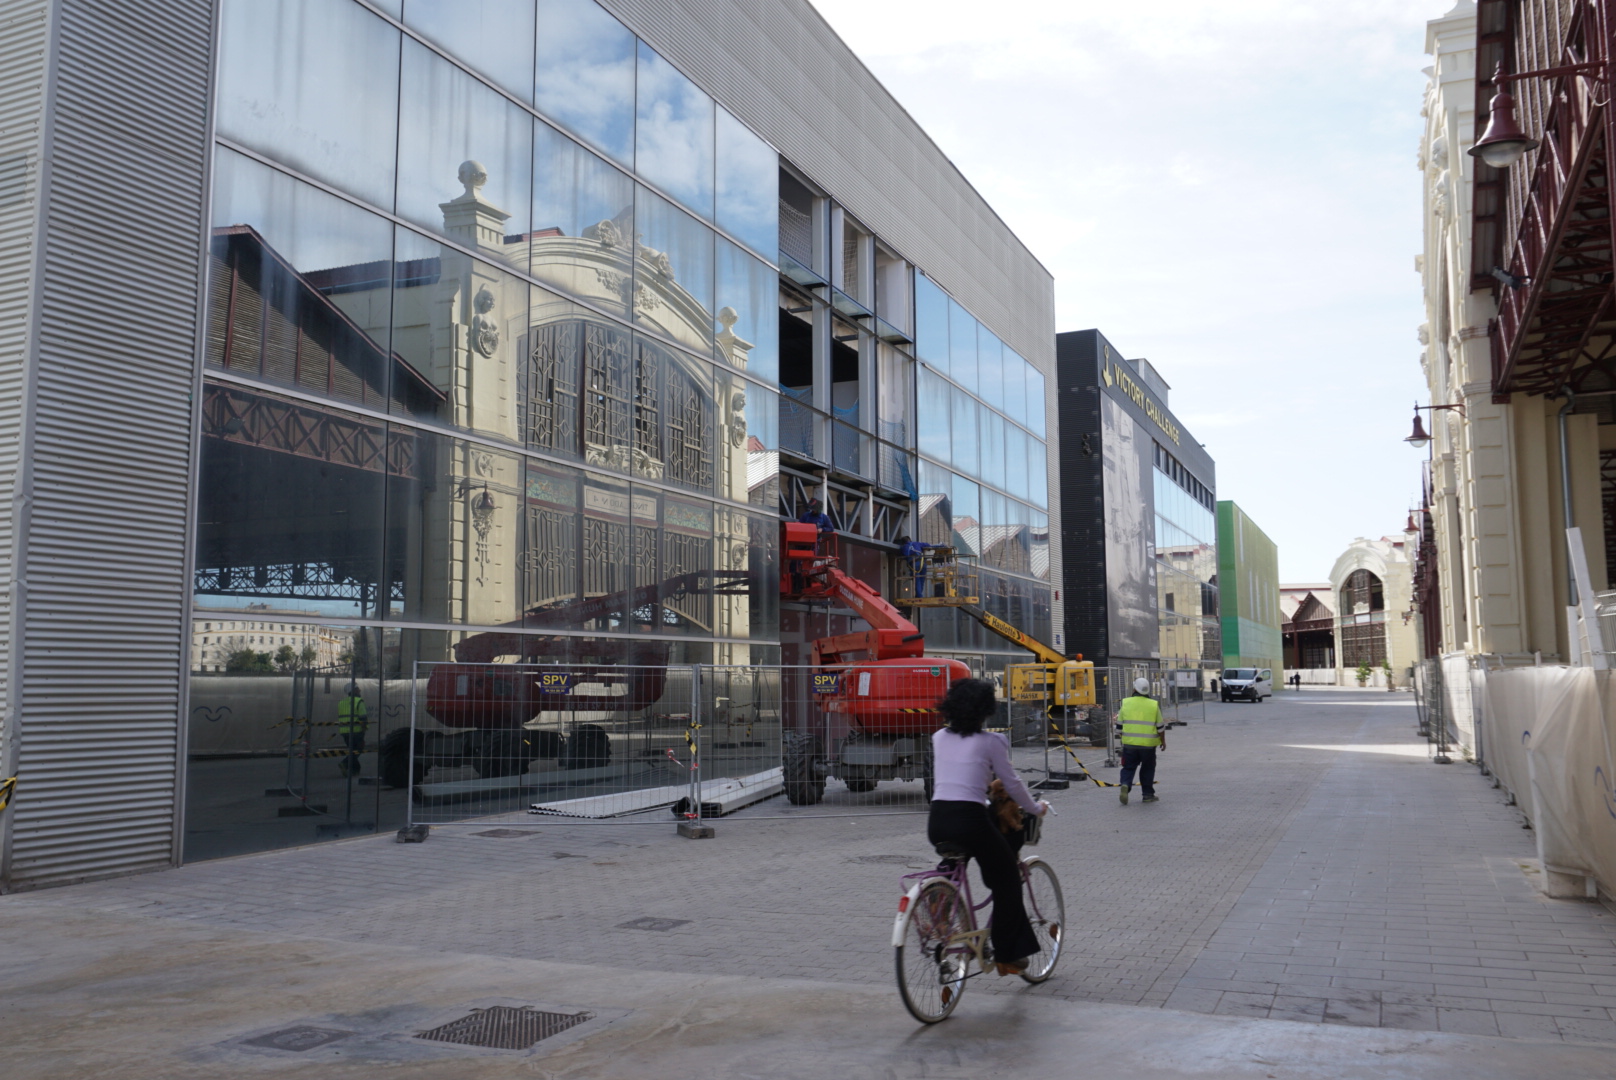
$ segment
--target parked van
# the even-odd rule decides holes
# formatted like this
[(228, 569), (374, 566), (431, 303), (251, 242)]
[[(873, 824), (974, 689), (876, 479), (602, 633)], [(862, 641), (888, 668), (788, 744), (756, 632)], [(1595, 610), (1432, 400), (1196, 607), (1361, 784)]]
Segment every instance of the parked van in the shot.
[(1240, 668), (1224, 669), (1221, 690), (1221, 701), (1245, 700), (1259, 704), (1264, 698), (1273, 696), (1272, 679), (1272, 671), (1268, 669)]

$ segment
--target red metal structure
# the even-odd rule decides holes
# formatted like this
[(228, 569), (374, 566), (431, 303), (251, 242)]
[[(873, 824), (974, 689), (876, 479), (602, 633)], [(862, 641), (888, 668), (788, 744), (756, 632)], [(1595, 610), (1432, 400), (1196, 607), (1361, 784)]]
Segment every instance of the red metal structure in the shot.
[(1610, 148), (1616, 144), (1616, 109), (1611, 108), (1613, 42), (1616, 20), (1610, 5), (1584, 0), (1481, 0), (1479, 6), (1478, 97), (1489, 90), (1493, 62), (1500, 62), (1521, 109), (1520, 126), (1542, 143), (1512, 169), (1493, 169), (1479, 162), (1476, 169), (1473, 283), (1494, 290), (1499, 314), (1489, 327), (1495, 395), (1556, 393), (1567, 386), (1578, 392), (1616, 388), (1616, 236), (1616, 189), (1611, 185)]

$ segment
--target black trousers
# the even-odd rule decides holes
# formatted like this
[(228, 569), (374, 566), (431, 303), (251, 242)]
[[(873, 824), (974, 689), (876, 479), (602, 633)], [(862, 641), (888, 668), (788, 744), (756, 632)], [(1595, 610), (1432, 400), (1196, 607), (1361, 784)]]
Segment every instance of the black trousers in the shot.
[(1026, 913), (1018, 854), (1025, 837), (1020, 832), (1010, 839), (1000, 833), (990, 816), (987, 805), (962, 801), (935, 801), (930, 804), (928, 838), (932, 843), (951, 842), (968, 851), (976, 861), (983, 881), (993, 896), (990, 937), (995, 960), (1009, 962), (1039, 953), (1040, 946)]
[(1132, 784), (1136, 768), (1139, 775), (1139, 781), (1145, 797), (1154, 796), (1154, 780), (1157, 762), (1157, 747), (1147, 747), (1124, 745), (1122, 749), (1120, 782), (1125, 785)]

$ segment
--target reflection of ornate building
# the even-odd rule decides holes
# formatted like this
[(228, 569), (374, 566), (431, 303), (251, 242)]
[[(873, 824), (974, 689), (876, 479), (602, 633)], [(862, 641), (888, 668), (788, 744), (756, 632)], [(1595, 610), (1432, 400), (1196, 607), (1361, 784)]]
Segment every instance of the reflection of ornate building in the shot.
[(242, 613), (247, 617), (199, 618), (192, 626), (191, 671), (205, 673), (224, 672), (233, 654), (242, 651), (267, 654), (276, 664), (283, 648), (291, 648), (298, 667), (334, 668), (351, 652), (353, 630), (318, 625), (319, 612), (302, 609), (271, 608), (265, 605), (259, 610)]

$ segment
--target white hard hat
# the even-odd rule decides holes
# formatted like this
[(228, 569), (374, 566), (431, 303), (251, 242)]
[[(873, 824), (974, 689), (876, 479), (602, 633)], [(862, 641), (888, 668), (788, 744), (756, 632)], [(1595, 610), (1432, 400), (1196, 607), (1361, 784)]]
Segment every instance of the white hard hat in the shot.
[(1142, 677), (1134, 679), (1133, 688), (1138, 693), (1143, 694), (1148, 692), (1150, 688), (1150, 682), (1146, 679)]

